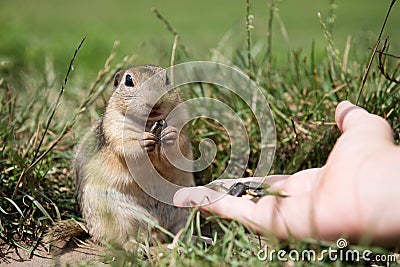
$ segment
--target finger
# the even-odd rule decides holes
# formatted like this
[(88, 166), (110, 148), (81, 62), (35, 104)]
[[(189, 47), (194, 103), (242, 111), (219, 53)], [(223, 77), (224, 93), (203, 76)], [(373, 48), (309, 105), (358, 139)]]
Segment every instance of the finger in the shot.
[[(245, 198), (235, 197), (217, 192), (208, 188), (200, 187), (185, 188), (177, 191), (174, 197), (174, 204), (179, 207), (200, 206), (201, 209), (215, 213), (221, 216), (237, 220), (250, 227), (256, 231), (262, 233), (273, 233), (278, 235), (279, 237), (286, 238), (291, 234), (298, 237), (308, 237), (313, 235), (313, 224), (310, 220), (312, 217), (313, 203), (317, 202), (312, 200), (312, 191), (317, 192), (323, 169), (310, 169), (288, 176), (279, 175), (270, 177), (266, 179), (278, 188), (283, 190), (289, 192), (289, 196), (284, 198), (272, 196), (267, 196), (263, 197), (256, 203)], [(253, 179), (264, 179), (264, 177), (256, 177)]]
[[(248, 199), (235, 197), (231, 196), (226, 193), (222, 193), (203, 186), (197, 187), (189, 187), (178, 190), (175, 194), (173, 199), (174, 205), (183, 208), (188, 208), (196, 206), (206, 206), (219, 215), (235, 218), (242, 218), (243, 212), (246, 208), (252, 207), (254, 203)], [(268, 189), (271, 191), (283, 191), (293, 197), (307, 193), (312, 190), (313, 185), (320, 173), (321, 169), (317, 168), (303, 171), (290, 176), (288, 175), (274, 175), (266, 177), (255, 177), (235, 179), (222, 179), (212, 182), (223, 182), (228, 187), (238, 180), (242, 182), (251, 181), (265, 182), (272, 186)], [(231, 212), (232, 207), (235, 210)], [(252, 210), (246, 210), (250, 212)]]
[(339, 103), (336, 109), (335, 116), (335, 120), (338, 127), (342, 132), (344, 131), (343, 126), (344, 119), (348, 113), (356, 109), (358, 109), (362, 110), (361, 108), (357, 106), (346, 100)]
[(201, 186), (196, 187), (189, 187), (178, 190), (175, 194), (173, 200), (175, 206), (180, 207), (187, 208), (191, 207), (208, 205), (213, 203), (227, 195), (226, 193), (221, 193), (211, 189)]
[[(200, 206), (204, 211), (211, 211), (225, 217), (234, 218), (243, 221), (243, 218), (250, 215), (242, 212), (245, 211), (251, 211), (250, 207), (254, 207), (254, 203), (246, 198), (234, 197), (226, 193), (222, 193), (205, 187), (191, 187), (187, 188), (184, 188), (176, 192), (173, 200), (176, 207), (187, 208), (196, 206)], [(282, 189), (286, 181), (291, 175), (272, 175), (265, 177), (253, 177), (234, 179), (220, 179), (212, 182), (211, 184), (219, 183), (223, 183), (225, 187), (229, 188), (232, 185), (237, 182), (250, 182), (261, 183), (265, 182), (271, 186), (269, 190), (274, 191), (278, 191)], [(231, 211), (232, 207), (235, 210)]]
[(342, 132), (347, 132), (347, 131), (356, 129), (360, 131), (363, 136), (366, 134), (375, 135), (386, 138), (393, 141), (393, 137), (391, 128), (387, 121), (380, 117), (376, 115), (368, 113), (366, 110), (355, 105), (354, 105), (348, 101), (342, 101), (337, 107), (335, 115), (335, 119), (338, 127)]
[[(248, 199), (219, 193), (213, 190), (203, 187), (193, 187), (179, 190), (174, 197), (174, 205), (179, 207), (198, 206), (209, 214), (216, 214), (226, 218), (238, 220), (238, 221), (260, 233), (273, 233), (282, 238), (287, 238), (291, 235), (302, 238), (312, 236), (311, 209), (311, 202), (308, 194), (296, 197), (281, 198), (270, 196), (263, 197), (256, 204)], [(214, 199), (208, 203), (208, 199)]]
[(247, 218), (251, 218), (252, 211), (255, 207), (255, 203), (248, 199), (239, 197), (235, 197), (227, 194), (223, 194), (208, 188), (199, 186), (201, 187), (196, 187), (184, 188), (177, 191), (173, 199), (175, 206), (180, 207), (190, 207), (197, 206), (204, 210), (213, 212), (219, 215), (227, 218), (236, 219), (245, 223), (247, 220)]

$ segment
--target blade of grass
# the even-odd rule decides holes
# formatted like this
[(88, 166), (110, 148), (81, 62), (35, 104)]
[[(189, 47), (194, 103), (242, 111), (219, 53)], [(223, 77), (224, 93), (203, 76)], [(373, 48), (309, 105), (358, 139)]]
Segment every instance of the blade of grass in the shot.
[(252, 43), (251, 42), (251, 32), (254, 27), (252, 24), (253, 16), (252, 14), (251, 16), (251, 7), (250, 0), (246, 0), (246, 32), (247, 52), (247, 67), (250, 72), (252, 64), (251, 61), (252, 61), (251, 52)]
[(77, 54), (86, 39), (86, 34), (82, 39), (78, 46), (75, 50), (72, 58), (71, 58), (69, 66), (65, 77), (61, 87), (60, 93), (59, 93), (52, 111), (50, 116), (47, 122), (44, 132), (35, 152), (31, 164), (35, 162), (36, 159), (42, 144), (49, 128), (51, 122), (58, 107), (60, 103), (61, 98), (64, 93), (65, 89), (70, 73), (73, 68), (73, 64), (75, 60)]
[(367, 78), (373, 61), (375, 55), (378, 49), (379, 43), (380, 45), (382, 35), (384, 30), (392, 8), (397, 0), (392, 0), (392, 1), (387, 12), (382, 26), (380, 32), (373, 50), (368, 64), (364, 74), (357, 98), (355, 104), (358, 105), (359, 101), (366, 83)]
[(61, 98), (63, 94), (71, 71), (77, 54), (86, 39), (86, 35), (85, 35), (75, 50), (73, 57), (71, 58), (69, 66), (61, 88), (50, 116), (48, 120), (44, 131), (41, 139), (37, 147), (31, 162), (30, 166), (26, 169), (23, 170), (17, 182), (12, 195), (12, 198), (15, 198), (19, 186), (28, 173), (47, 155), (56, 144), (52, 147), (46, 151), (38, 157), (38, 154), (43, 143), (45, 136), (46, 135), (53, 117), (59, 105)]
[[(153, 7), (151, 10), (156, 16), (159, 19), (163, 22), (169, 32), (173, 34), (174, 38), (176, 37), (174, 36), (179, 36), (178, 32), (174, 29), (168, 20), (159, 12), (157, 8)], [(181, 47), (186, 56), (188, 57), (189, 55), (188, 51), (185, 45), (181, 42), (179, 42), (179, 44)]]
[(29, 195), (25, 195), (24, 198), (27, 197), (46, 217), (51, 220), (52, 223), (54, 223), (54, 221), (50, 214), (47, 211), (41, 204), (41, 203), (31, 196)]
[[(7, 197), (0, 197), (0, 199), (4, 199), (10, 202), (16, 209), (21, 216), (21, 217), (25, 217), (24, 216), (22, 211), (16, 203), (11, 199)], [(0, 211), (4, 213), (5, 214), (11, 214), (5, 211), (5, 210), (0, 207)]]

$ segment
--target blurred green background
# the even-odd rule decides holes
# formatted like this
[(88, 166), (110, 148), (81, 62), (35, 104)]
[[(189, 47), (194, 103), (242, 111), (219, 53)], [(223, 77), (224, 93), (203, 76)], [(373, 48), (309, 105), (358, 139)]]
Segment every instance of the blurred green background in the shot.
[[(185, 0), (162, 0), (140, 1), (119, 0), (115, 1), (73, 0), (66, 1), (56, 0), (29, 1), (25, 0), (2, 0), (0, 4), (0, 61), (6, 61), (13, 66), (22, 68), (27, 65), (43, 66), (46, 56), (53, 60), (58, 74), (65, 72), (74, 49), (84, 35), (89, 35), (75, 65), (85, 74), (93, 74), (102, 66), (115, 40), (120, 40), (119, 56), (138, 53), (137, 63), (149, 63), (167, 65), (174, 37), (168, 32), (163, 24), (150, 10), (155, 6), (169, 21), (178, 32), (182, 41), (190, 51), (192, 60), (207, 60), (211, 58), (210, 49), (217, 47), (223, 37), (227, 37), (223, 51), (227, 57), (237, 49), (244, 48), (246, 41), (245, 21), (246, 7), (245, 1), (229, 0)], [(315, 41), (317, 55), (323, 54), (327, 43), (317, 16), (319, 11), (325, 21), (329, 15), (330, 0), (283, 0), (278, 2), (278, 17), (273, 20), (273, 50), (278, 62), (285, 59), (287, 51), (300, 48), (309, 52), (313, 41)], [(352, 36), (352, 50), (362, 48), (363, 52), (373, 46), (391, 0), (336, 0), (335, 21), (333, 30), (335, 43), (338, 49), (343, 50), (347, 36)], [(252, 38), (254, 45), (266, 39), (270, 0), (251, 0), (254, 27)], [(400, 23), (400, 6), (395, 5), (389, 20), (384, 36), (391, 35), (391, 50), (397, 51), (400, 46), (400, 37), (397, 33)], [(287, 38), (284, 37), (282, 24), (287, 32)]]

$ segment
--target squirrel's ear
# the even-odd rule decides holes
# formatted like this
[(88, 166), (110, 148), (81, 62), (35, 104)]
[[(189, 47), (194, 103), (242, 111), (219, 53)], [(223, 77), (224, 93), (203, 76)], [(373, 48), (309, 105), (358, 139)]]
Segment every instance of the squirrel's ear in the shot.
[(115, 90), (118, 86), (120, 82), (121, 78), (123, 75), (124, 71), (122, 70), (120, 71), (119, 71), (115, 74), (114, 81), (114, 88)]

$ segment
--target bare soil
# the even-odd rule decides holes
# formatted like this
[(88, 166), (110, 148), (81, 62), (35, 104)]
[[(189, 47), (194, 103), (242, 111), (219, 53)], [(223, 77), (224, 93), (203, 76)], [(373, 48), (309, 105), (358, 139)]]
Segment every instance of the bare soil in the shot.
[(40, 267), (49, 266), (65, 266), (68, 264), (74, 266), (80, 264), (85, 264), (91, 266), (109, 266), (106, 264), (102, 263), (102, 248), (93, 244), (82, 246), (78, 246), (72, 242), (60, 244), (51, 247), (51, 251), (49, 253), (46, 247), (40, 246), (35, 250), (35, 254), (31, 258), (25, 250), (11, 248), (6, 251), (0, 251), (0, 266), (11, 266), (15, 267), (26, 266), (36, 266)]

